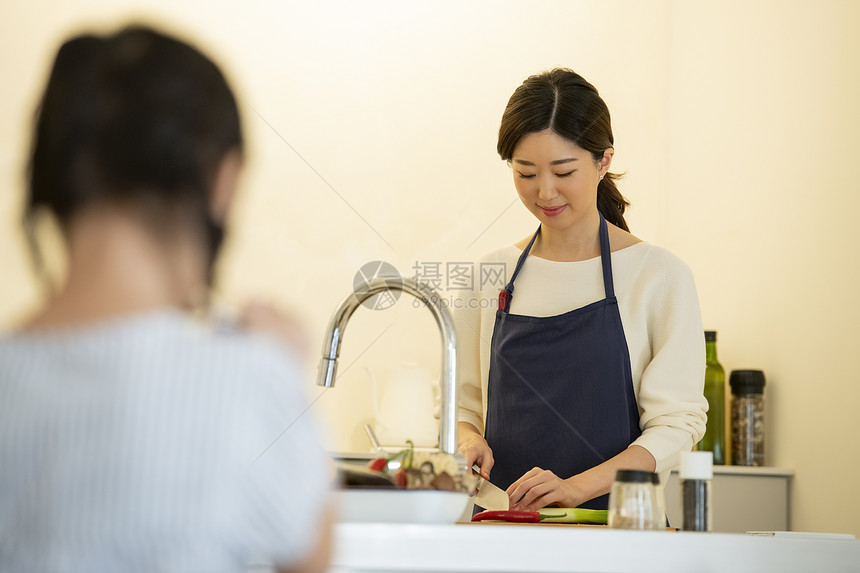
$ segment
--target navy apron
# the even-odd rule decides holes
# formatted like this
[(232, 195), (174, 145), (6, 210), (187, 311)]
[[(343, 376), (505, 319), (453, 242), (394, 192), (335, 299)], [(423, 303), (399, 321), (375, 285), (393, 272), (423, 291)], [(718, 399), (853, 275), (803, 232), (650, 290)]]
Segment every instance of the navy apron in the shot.
[[(641, 434), (638, 408), (633, 389), (629, 354), (614, 290), (607, 223), (601, 214), (599, 235), (605, 299), (556, 316), (536, 317), (508, 313), (516, 279), (540, 231), (540, 226), (520, 257), (508, 284), (500, 294), (491, 345), (485, 437), (493, 453), (495, 463), (491, 471), (492, 482), (504, 490), (533, 467), (550, 470), (563, 480), (594, 467), (623, 451)], [(580, 507), (607, 510), (608, 494), (583, 503)]]

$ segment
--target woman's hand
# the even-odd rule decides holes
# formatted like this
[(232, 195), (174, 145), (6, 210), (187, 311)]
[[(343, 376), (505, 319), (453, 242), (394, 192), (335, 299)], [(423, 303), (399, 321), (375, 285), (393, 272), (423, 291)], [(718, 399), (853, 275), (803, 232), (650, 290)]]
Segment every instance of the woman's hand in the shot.
[(477, 464), (480, 469), (480, 474), (485, 480), (489, 481), (490, 477), (490, 471), (494, 464), (493, 454), (491, 449), (486, 441), (472, 424), (465, 422), (460, 422), (458, 426), (459, 441), (458, 448), (465, 456), (467, 467), (471, 468), (473, 464)]
[(562, 507), (575, 507), (584, 501), (575, 484), (573, 478), (566, 480), (560, 478), (550, 471), (535, 467), (520, 478), (509, 487), (506, 492), (510, 500), (510, 509), (522, 511), (535, 511), (555, 503)]
[(576, 507), (589, 500), (609, 492), (618, 469), (639, 469), (650, 472), (655, 470), (656, 460), (649, 451), (639, 445), (631, 445), (627, 449), (606, 461), (590, 469), (566, 479), (559, 478), (551, 471), (534, 468), (526, 473), (508, 488), (507, 493), (510, 499), (510, 507), (515, 510), (534, 511), (552, 504), (557, 504), (561, 507)]

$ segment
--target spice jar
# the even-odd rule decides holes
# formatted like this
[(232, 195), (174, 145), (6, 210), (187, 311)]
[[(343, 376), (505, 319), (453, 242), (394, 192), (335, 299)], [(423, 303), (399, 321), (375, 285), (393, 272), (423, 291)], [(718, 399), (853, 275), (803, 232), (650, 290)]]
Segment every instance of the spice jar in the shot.
[(663, 502), (658, 489), (659, 479), (656, 473), (638, 470), (618, 470), (609, 497), (608, 525), (613, 528), (628, 529), (642, 529), (657, 530), (665, 528), (666, 521)]
[(765, 425), (764, 420), (764, 392), (765, 378), (763, 372), (759, 370), (736, 370), (731, 372), (730, 383), (732, 396), (731, 405), (731, 425), (732, 459), (733, 465), (748, 466), (764, 466)]
[(713, 452), (701, 451), (683, 453), (681, 457), (679, 475), (681, 481), (683, 518), (682, 529), (688, 531), (712, 531), (713, 523), (711, 482), (713, 475)]

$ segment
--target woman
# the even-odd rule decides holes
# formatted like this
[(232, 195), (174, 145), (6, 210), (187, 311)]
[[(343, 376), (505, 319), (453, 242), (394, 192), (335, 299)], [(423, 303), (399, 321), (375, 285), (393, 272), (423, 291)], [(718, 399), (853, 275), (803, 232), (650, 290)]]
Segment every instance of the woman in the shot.
[(703, 394), (704, 356), (703, 332), (694, 282), (689, 267), (672, 255), (631, 235), (622, 214), (628, 203), (618, 191), (610, 167), (615, 151), (608, 109), (595, 88), (572, 70), (557, 69), (530, 77), (512, 95), (501, 121), (497, 150), (513, 169), (514, 185), (524, 205), (541, 223), (535, 235), (485, 256), (483, 263), (505, 264), (510, 279), (502, 292), (488, 288), (470, 295), (482, 300), (499, 298), (498, 308), (466, 303), (455, 306), (469, 310), (455, 313), (461, 357), (460, 448), (470, 465), (476, 462), (482, 476), (507, 491), (512, 509), (532, 510), (547, 506), (607, 508), (607, 494), (619, 468), (663, 472), (673, 468), (681, 451), (690, 450), (704, 433), (706, 404)]
[[(213, 268), (242, 163), (242, 136), (235, 96), (216, 65), (193, 47), (149, 29), (134, 27), (106, 36), (83, 35), (67, 41), (58, 52), (38, 112), (29, 171), (26, 219), (30, 232), (39, 213), (51, 213), (59, 223), (67, 251), (68, 271), (64, 285), (16, 332), (0, 338), (0, 550), (0, 569), (17, 571), (238, 571), (254, 561), (274, 564), (283, 570), (318, 571), (326, 567), (331, 524), (325, 515), (331, 471), (305, 407), (297, 361), (285, 346), (237, 328), (217, 329), (192, 314), (206, 309)], [(263, 307), (252, 307), (246, 315), (246, 328), (290, 335), (290, 326)]]

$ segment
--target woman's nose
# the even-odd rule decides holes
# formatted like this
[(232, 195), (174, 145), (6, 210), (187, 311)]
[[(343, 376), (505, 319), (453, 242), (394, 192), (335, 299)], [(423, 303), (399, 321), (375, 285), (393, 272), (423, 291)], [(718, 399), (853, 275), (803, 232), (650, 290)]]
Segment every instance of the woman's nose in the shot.
[(538, 198), (545, 200), (549, 200), (555, 198), (558, 194), (554, 182), (551, 178), (541, 178), (538, 182)]

